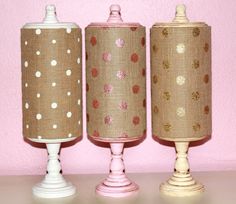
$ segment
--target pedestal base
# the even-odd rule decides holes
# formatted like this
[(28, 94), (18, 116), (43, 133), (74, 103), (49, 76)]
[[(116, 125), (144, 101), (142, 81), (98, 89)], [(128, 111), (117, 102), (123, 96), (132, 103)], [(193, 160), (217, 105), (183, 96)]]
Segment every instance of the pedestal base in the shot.
[(100, 184), (96, 187), (96, 193), (103, 196), (114, 197), (125, 197), (133, 194), (137, 192), (139, 188), (138, 185), (128, 179), (125, 173), (125, 169), (122, 157), (124, 143), (110, 143), (111, 149), (111, 155), (112, 157), (110, 165), (110, 172), (107, 178)]
[(53, 183), (52, 181), (48, 182), (45, 178), (41, 183), (35, 185), (32, 190), (33, 190), (33, 194), (36, 196), (44, 198), (58, 198), (70, 196), (76, 193), (76, 188), (69, 182), (67, 182), (63, 179), (64, 180), (56, 181), (56, 179)]
[(200, 194), (204, 192), (204, 186), (193, 179), (190, 174), (183, 175), (175, 174), (166, 182), (161, 184), (160, 187), (160, 191), (163, 195), (179, 197), (193, 196), (197, 196), (202, 195)]
[(47, 148), (48, 152), (48, 156), (47, 173), (43, 181), (35, 186), (33, 188), (33, 194), (36, 196), (44, 198), (58, 198), (70, 196), (76, 193), (76, 189), (71, 183), (67, 182), (66, 181), (60, 172), (61, 171), (61, 167), (59, 157), (60, 143), (46, 143)]
[(114, 197), (124, 197), (132, 195), (138, 192), (139, 187), (138, 186), (138, 185), (133, 182), (129, 182), (128, 184), (120, 182), (121, 183), (116, 183), (115, 185), (109, 186), (104, 183), (106, 183), (106, 179), (105, 181), (96, 187), (96, 193), (103, 196)]

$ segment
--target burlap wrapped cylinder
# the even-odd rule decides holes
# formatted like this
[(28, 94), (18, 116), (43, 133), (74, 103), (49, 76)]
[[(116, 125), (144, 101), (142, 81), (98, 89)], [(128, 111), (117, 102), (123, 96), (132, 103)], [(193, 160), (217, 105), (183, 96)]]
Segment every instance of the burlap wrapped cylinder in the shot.
[(176, 141), (193, 141), (201, 139), (211, 134), (211, 119), (212, 115), (211, 96), (211, 28), (204, 24), (195, 25), (193, 26), (185, 24), (176, 26), (166, 26), (163, 24), (154, 26), (151, 30), (151, 75), (152, 97), (152, 123), (153, 135), (165, 140)]
[(81, 67), (82, 63), (81, 38), (81, 30), (77, 28), (39, 29), (22, 28), (21, 33), (22, 67), (22, 91), (23, 121), (23, 133), (26, 138), (49, 139), (59, 139), (73, 137), (78, 137), (82, 135), (82, 84)]
[(138, 139), (144, 135), (146, 131), (146, 80), (145, 37), (145, 29), (143, 26), (133, 27), (93, 27), (88, 26), (86, 29), (86, 83), (87, 95), (87, 123), (88, 135), (97, 140), (106, 141), (125, 141)]

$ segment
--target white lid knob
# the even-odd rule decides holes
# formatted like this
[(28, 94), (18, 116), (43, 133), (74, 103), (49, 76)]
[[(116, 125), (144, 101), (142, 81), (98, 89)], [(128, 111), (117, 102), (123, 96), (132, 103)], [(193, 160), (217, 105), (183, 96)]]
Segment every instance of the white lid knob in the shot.
[(110, 6), (110, 15), (107, 21), (107, 22), (112, 23), (119, 23), (123, 22), (122, 18), (121, 17), (121, 11), (120, 13), (121, 9), (120, 6), (116, 4), (114, 4)]
[(176, 6), (176, 10), (175, 19), (174, 17), (173, 22), (180, 23), (185, 23), (189, 22), (189, 21), (186, 15), (186, 6), (184, 4), (180, 4)]
[(45, 8), (46, 11), (44, 21), (43, 19), (43, 23), (49, 24), (52, 23), (58, 23), (58, 20), (56, 14), (56, 9), (55, 5), (47, 5)]

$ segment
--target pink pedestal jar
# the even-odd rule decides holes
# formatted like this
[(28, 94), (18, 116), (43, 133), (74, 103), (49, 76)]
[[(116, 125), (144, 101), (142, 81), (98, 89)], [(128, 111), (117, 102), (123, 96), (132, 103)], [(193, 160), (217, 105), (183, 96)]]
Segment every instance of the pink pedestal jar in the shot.
[(111, 157), (110, 172), (107, 178), (100, 184), (96, 188), (96, 193), (103, 196), (116, 197), (124, 197), (136, 193), (139, 189), (138, 185), (128, 179), (125, 173), (125, 169), (122, 157), (125, 142), (132, 142), (142, 140), (146, 132), (146, 78), (144, 72), (146, 66), (145, 45), (145, 28), (137, 23), (124, 23), (120, 15), (120, 5), (112, 5), (110, 8), (110, 15), (106, 23), (91, 23), (86, 29), (86, 61), (87, 119), (88, 135), (93, 140), (110, 144), (111, 152)]

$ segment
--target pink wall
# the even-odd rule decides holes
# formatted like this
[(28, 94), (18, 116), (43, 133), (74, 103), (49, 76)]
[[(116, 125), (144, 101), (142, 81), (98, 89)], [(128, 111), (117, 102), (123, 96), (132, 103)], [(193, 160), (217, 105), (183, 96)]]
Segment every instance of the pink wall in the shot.
[[(219, 170), (236, 170), (236, 126), (234, 122), (236, 118), (236, 79), (236, 62), (235, 58), (236, 48), (236, 28), (235, 19), (236, 0), (223, 1), (217, 0), (187, 0), (180, 1), (174, 0), (138, 0), (132, 1), (122, 0), (118, 1), (102, 0), (98, 1), (94, 0), (50, 0), (27, 0), (15, 1), (0, 1), (0, 22), (1, 27), (0, 36), (0, 86), (1, 90), (0, 95), (0, 174), (44, 174), (47, 159), (45, 149), (34, 147), (23, 141), (21, 123), (21, 89), (20, 56), (20, 29), (24, 23), (29, 22), (41, 21), (44, 15), (44, 5), (51, 3), (56, 4), (59, 19), (65, 21), (75, 21), (83, 28), (92, 21), (103, 21), (107, 19), (109, 6), (113, 3), (119, 3), (122, 8), (122, 16), (125, 21), (138, 21), (147, 27), (147, 42), (149, 42), (149, 29), (155, 21), (170, 21), (173, 17), (176, 3), (185, 3), (187, 7), (187, 12), (189, 19), (197, 21), (204, 21), (212, 26), (213, 56), (212, 70), (213, 74), (213, 136), (211, 140), (202, 145), (191, 148), (189, 155), (192, 170), (196, 171)], [(174, 154), (174, 148), (161, 145), (152, 139), (150, 134), (151, 124), (150, 117), (148, 117), (148, 136), (144, 142), (137, 146), (125, 149), (125, 159), (127, 172), (145, 172), (168, 171), (173, 170)], [(64, 173), (104, 173), (108, 172), (109, 156), (109, 149), (96, 146), (87, 139), (84, 132), (84, 139), (74, 145), (62, 149), (61, 159)], [(149, 77), (147, 82), (148, 96), (148, 115), (150, 116), (150, 89)], [(150, 73), (149, 58), (149, 47), (147, 47), (147, 77)]]

